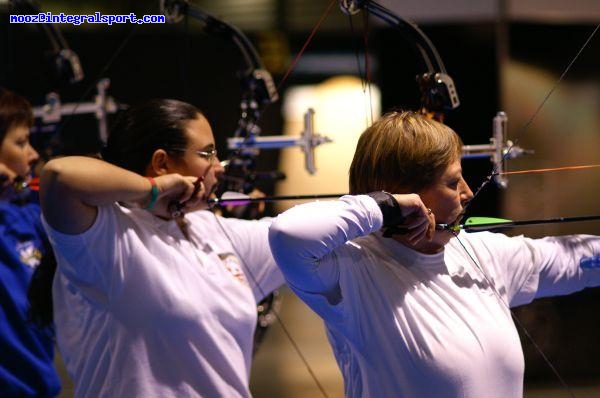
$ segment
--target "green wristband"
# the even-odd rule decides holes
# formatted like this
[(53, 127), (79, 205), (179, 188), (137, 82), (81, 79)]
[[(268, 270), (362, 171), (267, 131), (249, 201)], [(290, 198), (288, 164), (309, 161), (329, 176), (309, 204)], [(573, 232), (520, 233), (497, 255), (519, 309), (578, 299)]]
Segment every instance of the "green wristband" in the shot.
[(149, 181), (151, 183), (150, 198), (149, 202), (148, 203), (145, 207), (146, 210), (150, 210), (153, 208), (157, 201), (159, 195), (159, 191), (156, 183), (153, 177), (146, 177)]

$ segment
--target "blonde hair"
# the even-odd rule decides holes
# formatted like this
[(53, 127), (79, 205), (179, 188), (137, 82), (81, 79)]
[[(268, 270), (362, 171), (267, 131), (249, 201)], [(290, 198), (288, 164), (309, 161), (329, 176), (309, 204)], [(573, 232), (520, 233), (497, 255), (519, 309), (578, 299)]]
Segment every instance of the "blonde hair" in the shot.
[(451, 163), (460, 158), (462, 149), (462, 142), (456, 133), (449, 127), (415, 112), (407, 111), (395, 111), (386, 114), (363, 132), (359, 140), (349, 172), (350, 194), (361, 194), (383, 190), (393, 193), (401, 193), (418, 192), (430, 185)]

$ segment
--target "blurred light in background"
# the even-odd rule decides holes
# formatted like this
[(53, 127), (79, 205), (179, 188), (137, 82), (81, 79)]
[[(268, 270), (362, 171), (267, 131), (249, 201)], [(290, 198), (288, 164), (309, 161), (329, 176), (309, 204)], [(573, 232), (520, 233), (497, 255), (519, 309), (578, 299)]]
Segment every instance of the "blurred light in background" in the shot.
[[(315, 133), (330, 137), (334, 142), (320, 146), (315, 149), (315, 155), (317, 172), (311, 176), (304, 168), (304, 154), (296, 148), (282, 151), (279, 168), (288, 177), (277, 185), (276, 195), (348, 193), (348, 172), (359, 136), (381, 113), (381, 97), (379, 88), (372, 84), (366, 85), (359, 78), (350, 76), (337, 76), (329, 79), (320, 84), (293, 87), (286, 91), (283, 107), (284, 119), (284, 134), (296, 136), (303, 130), (303, 115), (309, 107), (315, 109)], [(278, 213), (292, 206), (293, 202), (281, 202), (277, 208)]]

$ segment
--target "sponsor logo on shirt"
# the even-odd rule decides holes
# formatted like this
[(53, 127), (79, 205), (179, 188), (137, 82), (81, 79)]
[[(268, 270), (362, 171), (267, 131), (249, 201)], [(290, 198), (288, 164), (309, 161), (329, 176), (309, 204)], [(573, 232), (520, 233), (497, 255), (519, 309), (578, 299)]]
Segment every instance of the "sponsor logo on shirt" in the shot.
[(28, 265), (32, 268), (36, 268), (40, 264), (42, 256), (41, 252), (35, 245), (33, 241), (27, 241), (18, 243), (15, 249), (19, 255), (20, 261), (24, 264)]
[(238, 259), (233, 253), (224, 253), (219, 255), (225, 267), (232, 275), (232, 276), (245, 285), (249, 286), (244, 273), (243, 272)]

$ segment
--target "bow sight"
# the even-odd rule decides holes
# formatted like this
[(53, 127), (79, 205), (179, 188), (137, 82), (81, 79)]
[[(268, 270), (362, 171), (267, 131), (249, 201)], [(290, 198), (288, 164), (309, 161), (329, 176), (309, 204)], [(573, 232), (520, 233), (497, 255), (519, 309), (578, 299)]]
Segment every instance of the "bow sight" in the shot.
[(233, 138), (228, 139), (228, 148), (232, 151), (227, 161), (226, 174), (222, 181), (229, 184), (236, 181), (236, 186), (221, 187), (222, 191), (239, 191), (250, 192), (258, 175), (254, 172), (255, 164), (255, 159), (261, 149), (277, 149), (294, 146), (300, 146), (305, 154), (305, 165), (308, 172), (312, 174), (316, 171), (314, 159), (314, 148), (322, 143), (331, 142), (329, 138), (314, 134), (313, 121), (314, 111), (308, 110), (305, 116), (305, 126), (301, 137), (275, 136), (269, 136), (259, 137), (260, 129), (257, 124), (265, 107), (279, 99), (277, 91), (271, 75), (264, 67), (255, 49), (247, 37), (237, 28), (207, 13), (185, 0), (161, 0), (160, 7), (168, 22), (179, 22), (187, 15), (203, 23), (205, 33), (233, 41), (239, 50), (245, 63), (245, 69), (241, 72), (242, 92), (242, 97), (240, 105), (240, 118)]

